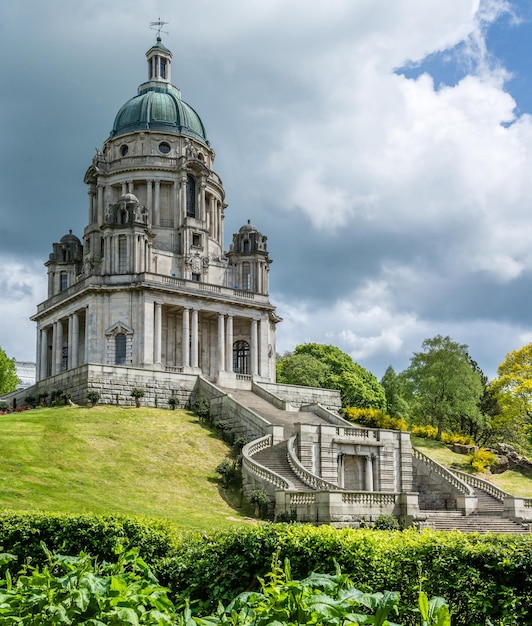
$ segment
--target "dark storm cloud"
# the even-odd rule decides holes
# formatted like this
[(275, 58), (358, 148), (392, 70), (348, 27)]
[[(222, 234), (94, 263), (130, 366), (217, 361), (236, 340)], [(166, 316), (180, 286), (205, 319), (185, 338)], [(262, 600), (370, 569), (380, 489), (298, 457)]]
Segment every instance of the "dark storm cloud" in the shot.
[[(225, 242), (249, 219), (267, 236), (272, 259), (270, 289), (284, 321), (277, 332), (281, 352), (303, 341), (334, 343), (380, 375), (390, 362), (400, 370), (425, 338), (441, 332), (470, 345), (473, 356), (491, 375), (506, 352), (532, 339), (529, 309), (532, 221), (529, 175), (532, 158), (532, 125), (527, 115), (515, 118), (513, 98), (505, 92), (505, 77), (478, 45), (471, 73), (451, 88), (437, 88), (427, 74), (412, 81), (393, 73), (410, 59), (421, 64), (426, 55), (456, 47), (473, 35), (482, 43), (490, 22), (482, 22), (474, 0), (436, 0), (413, 7), (410, 2), (318, 0), (311, 11), (303, 0), (251, 3), (244, 1), (184, 0), (179, 6), (169, 0), (149, 1), (136, 6), (128, 1), (9, 1), (0, 7), (0, 36), (4, 60), (0, 72), (3, 90), (0, 100), (0, 187), (2, 191), (0, 234), (2, 318), (11, 320), (0, 332), (0, 345), (22, 359), (33, 359), (33, 326), (26, 320), (46, 290), (45, 262), (53, 243), (71, 229), (80, 237), (87, 219), (87, 196), (83, 178), (94, 152), (108, 137), (116, 112), (146, 78), (144, 54), (156, 37), (146, 26), (158, 16), (169, 22), (162, 40), (173, 52), (172, 81), (202, 118), (216, 155), (215, 167), (226, 189)], [(481, 5), (493, 23), (504, 8), (503, 4), (486, 0)]]

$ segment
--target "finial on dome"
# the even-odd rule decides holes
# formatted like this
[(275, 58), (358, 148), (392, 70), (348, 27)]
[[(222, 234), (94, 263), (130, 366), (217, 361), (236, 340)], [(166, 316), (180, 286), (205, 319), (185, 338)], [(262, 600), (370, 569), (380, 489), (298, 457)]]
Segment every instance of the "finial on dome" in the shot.
[(166, 35), (170, 34), (166, 31), (163, 31), (162, 28), (165, 25), (170, 23), (163, 21), (161, 21), (160, 16), (159, 16), (158, 20), (154, 22), (150, 22), (150, 29), (158, 31), (157, 32), (157, 42), (160, 43), (161, 41), (161, 36), (160, 38), (161, 33), (168, 34)]

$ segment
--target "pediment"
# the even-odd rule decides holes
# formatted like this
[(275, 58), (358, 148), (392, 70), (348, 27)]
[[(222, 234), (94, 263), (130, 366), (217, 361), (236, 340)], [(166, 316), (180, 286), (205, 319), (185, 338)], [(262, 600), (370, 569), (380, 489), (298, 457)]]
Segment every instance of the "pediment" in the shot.
[(118, 321), (106, 330), (105, 333), (106, 336), (110, 336), (120, 334), (131, 335), (135, 332), (128, 325), (121, 321)]

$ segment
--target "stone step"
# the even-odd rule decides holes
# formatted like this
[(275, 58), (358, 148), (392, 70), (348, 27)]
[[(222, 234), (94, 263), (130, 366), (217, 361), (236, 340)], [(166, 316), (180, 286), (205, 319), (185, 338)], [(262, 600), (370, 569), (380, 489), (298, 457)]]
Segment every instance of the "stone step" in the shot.
[(274, 446), (269, 447), (262, 450), (253, 456), (253, 460), (290, 481), (298, 491), (311, 491), (312, 489), (297, 477), (297, 476), (292, 470), (288, 462), (287, 457), (288, 452), (286, 440)]
[(427, 521), (437, 530), (455, 530), (466, 533), (483, 533), (520, 534), (529, 533), (528, 528), (511, 520), (497, 516), (479, 515), (476, 514), (467, 516), (462, 515), (458, 512), (426, 511), (427, 517)]
[(326, 422), (314, 413), (294, 411), (285, 411), (274, 406), (252, 391), (236, 389), (230, 389), (221, 387), (220, 389), (265, 419), (271, 424), (284, 427), (284, 435), (285, 439), (289, 439), (294, 433), (294, 423), (301, 422), (308, 424), (324, 424)]

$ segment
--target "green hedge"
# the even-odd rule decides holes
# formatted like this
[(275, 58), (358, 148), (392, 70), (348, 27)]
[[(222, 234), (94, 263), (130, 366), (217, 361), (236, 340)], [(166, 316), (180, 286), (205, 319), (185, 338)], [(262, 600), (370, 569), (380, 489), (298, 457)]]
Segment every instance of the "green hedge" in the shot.
[(33, 563), (44, 563), (45, 559), (39, 542), (43, 541), (49, 550), (65, 555), (76, 555), (82, 551), (105, 560), (113, 561), (115, 557), (115, 549), (119, 543), (125, 547), (137, 547), (146, 561), (156, 564), (162, 559), (170, 555), (179, 543), (179, 536), (170, 524), (162, 520), (146, 520), (117, 515), (113, 516), (79, 515), (14, 512), (0, 512), (0, 549), (23, 559), (31, 558)]
[(483, 535), (409, 530), (405, 531), (344, 530), (295, 524), (273, 524), (252, 526), (206, 535), (176, 533), (169, 524), (151, 520), (138, 520), (115, 516), (109, 517), (5, 513), (0, 515), (0, 550), (13, 553), (24, 559), (29, 556), (42, 563), (41, 539), (51, 550), (73, 555), (83, 550), (101, 558), (112, 560), (116, 543), (139, 547), (141, 554), (155, 571), (161, 583), (169, 587), (179, 602), (189, 596), (195, 611), (205, 614), (215, 610), (219, 600), (226, 604), (239, 592), (258, 588), (257, 576), (263, 576), (270, 570), (272, 555), (279, 549), (279, 559), (289, 558), (294, 578), (302, 579), (312, 571), (333, 573), (336, 561), (359, 589), (370, 592), (388, 590), (399, 591), (401, 595), (401, 615), (406, 617), (404, 624), (419, 624), (419, 617), (412, 614), (411, 607), (416, 606), (420, 570), (423, 589), (429, 596), (443, 596), (451, 607), (454, 626), (483, 626), (490, 619), (494, 625), (523, 626), (532, 624), (532, 535)]

